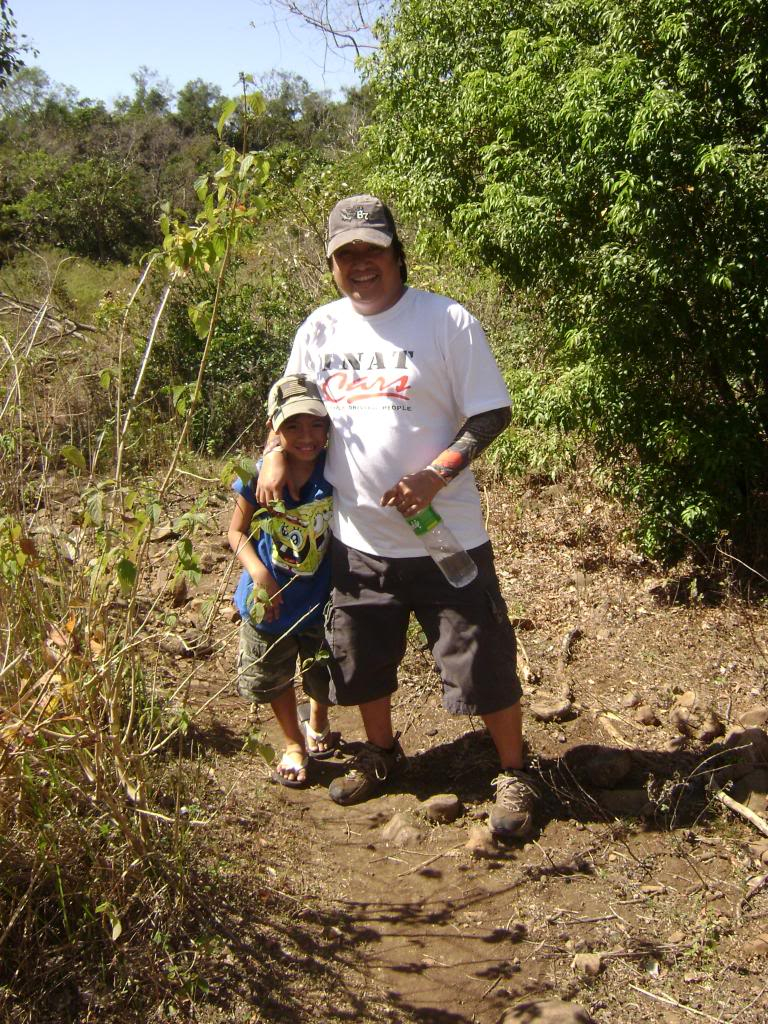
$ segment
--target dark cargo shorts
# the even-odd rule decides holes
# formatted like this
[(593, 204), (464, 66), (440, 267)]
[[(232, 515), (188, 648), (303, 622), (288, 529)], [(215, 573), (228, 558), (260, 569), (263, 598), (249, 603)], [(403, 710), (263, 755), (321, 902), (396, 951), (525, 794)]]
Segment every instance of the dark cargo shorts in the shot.
[(405, 653), (410, 612), (414, 614), (426, 636), (443, 682), (443, 706), (454, 714), (485, 715), (511, 707), (520, 699), (522, 693), (516, 670), (516, 641), (494, 569), (491, 543), (487, 543), (469, 552), (478, 566), (478, 577), (465, 588), (452, 588), (429, 556), (387, 559), (349, 548), (335, 539), (332, 550), (332, 600), (326, 631), (333, 658), (331, 668), (331, 697), (341, 706), (357, 705), (388, 696), (397, 689), (397, 669)]
[[(240, 638), (237, 668), (237, 690), (240, 696), (256, 703), (270, 703), (292, 686), (295, 679), (300, 678), (306, 695), (325, 705), (332, 703), (329, 697), (329, 661), (322, 623), (300, 632), (281, 635), (260, 631), (246, 618), (240, 623)], [(312, 663), (302, 670), (302, 665), (309, 659)]]

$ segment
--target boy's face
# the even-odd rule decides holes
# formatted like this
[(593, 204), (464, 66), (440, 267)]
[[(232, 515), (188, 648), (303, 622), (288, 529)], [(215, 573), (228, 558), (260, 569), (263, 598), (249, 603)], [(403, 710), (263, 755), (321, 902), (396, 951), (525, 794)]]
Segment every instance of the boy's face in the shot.
[(320, 417), (305, 413), (301, 413), (290, 417), (283, 422), (276, 432), (286, 454), (303, 462), (314, 462), (327, 443), (329, 422), (328, 417)]

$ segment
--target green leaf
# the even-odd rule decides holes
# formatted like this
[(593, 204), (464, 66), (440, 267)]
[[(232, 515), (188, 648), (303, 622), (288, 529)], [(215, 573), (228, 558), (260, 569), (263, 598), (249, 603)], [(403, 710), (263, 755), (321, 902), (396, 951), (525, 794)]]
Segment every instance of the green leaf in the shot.
[(258, 117), (262, 115), (266, 110), (266, 106), (263, 95), (257, 91), (249, 94), (246, 98), (246, 102), (250, 111), (253, 116)]
[(89, 521), (94, 525), (98, 527), (103, 524), (103, 506), (104, 496), (101, 490), (96, 489), (88, 494), (86, 498), (86, 510)]
[(113, 377), (112, 371), (108, 369), (105, 369), (101, 371), (99, 379), (101, 388), (106, 391), (110, 387)]
[(256, 461), (251, 459), (243, 458), (233, 465), (232, 470), (239, 478), (243, 484), (248, 484), (258, 473), (258, 467)]
[(131, 592), (135, 584), (137, 577), (137, 566), (130, 560), (124, 557), (118, 561), (116, 568), (117, 577), (123, 596), (128, 596)]
[(237, 102), (234, 100), (230, 100), (224, 104), (217, 126), (217, 133), (220, 139), (221, 138), (225, 124), (237, 107)]
[(75, 468), (82, 472), (86, 471), (86, 461), (84, 456), (78, 448), (72, 445), (65, 445), (60, 449), (60, 453), (67, 462)]
[(213, 307), (210, 300), (204, 300), (192, 306), (188, 307), (188, 314), (195, 330), (197, 337), (202, 340), (205, 340), (209, 332), (213, 311)]
[(268, 765), (274, 764), (276, 757), (276, 753), (274, 747), (263, 739), (262, 735), (251, 730), (247, 735), (244, 742), (244, 748), (247, 752), (258, 755), (264, 759)]

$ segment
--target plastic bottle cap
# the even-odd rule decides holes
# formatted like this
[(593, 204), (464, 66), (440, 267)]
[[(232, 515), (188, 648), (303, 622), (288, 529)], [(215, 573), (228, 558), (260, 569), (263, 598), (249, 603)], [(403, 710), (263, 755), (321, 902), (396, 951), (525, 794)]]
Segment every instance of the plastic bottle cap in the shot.
[(441, 517), (435, 512), (431, 505), (430, 505), (415, 516), (407, 518), (407, 521), (417, 536), (422, 536), (430, 531), (442, 521)]

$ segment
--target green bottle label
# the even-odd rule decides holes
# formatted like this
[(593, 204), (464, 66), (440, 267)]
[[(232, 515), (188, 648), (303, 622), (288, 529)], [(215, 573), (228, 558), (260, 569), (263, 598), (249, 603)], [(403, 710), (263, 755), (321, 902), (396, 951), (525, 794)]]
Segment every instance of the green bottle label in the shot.
[(431, 505), (430, 505), (415, 516), (407, 518), (407, 521), (414, 531), (417, 536), (422, 536), (430, 531), (442, 521), (441, 517), (435, 512)]

